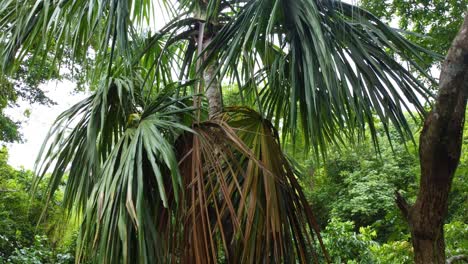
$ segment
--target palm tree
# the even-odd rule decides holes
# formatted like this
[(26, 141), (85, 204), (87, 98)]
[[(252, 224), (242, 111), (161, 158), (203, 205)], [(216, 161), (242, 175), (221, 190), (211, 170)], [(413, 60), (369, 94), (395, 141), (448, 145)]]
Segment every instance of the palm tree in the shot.
[[(415, 108), (420, 114), (424, 114), (423, 102), (431, 97), (431, 92), (399, 62), (408, 62), (415, 71), (425, 72), (411, 59), (429, 52), (416, 46), (365, 10), (339, 0), (159, 0), (49, 0), (27, 1), (3, 0), (0, 4), (3, 69), (12, 73), (25, 58), (41, 61), (46, 56), (52, 56), (57, 64), (65, 62), (79, 64), (87, 75), (93, 94), (60, 115), (51, 129), (38, 159), (39, 180), (50, 170), (49, 197), (53, 195), (62, 180), (66, 179), (64, 203), (68, 209), (78, 211), (83, 218), (78, 241), (77, 261), (90, 260), (100, 263), (167, 263), (260, 263), (304, 263), (328, 261), (311, 208), (305, 198), (297, 178), (301, 173), (282, 152), (281, 143), (285, 138), (294, 141), (300, 132), (316, 156), (326, 153), (327, 145), (361, 137), (368, 130), (377, 147), (375, 120), (380, 119), (387, 133), (390, 125), (395, 126), (403, 138), (412, 137), (404, 112)], [(161, 19), (156, 7), (172, 19), (160, 30), (155, 32), (153, 24)], [(237, 95), (236, 105), (228, 105), (222, 100)]]

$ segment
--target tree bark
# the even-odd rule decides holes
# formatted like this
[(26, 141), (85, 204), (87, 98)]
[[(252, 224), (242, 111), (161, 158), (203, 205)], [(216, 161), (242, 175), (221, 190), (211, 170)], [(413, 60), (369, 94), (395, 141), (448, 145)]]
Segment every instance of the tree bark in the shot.
[(403, 213), (406, 217), (410, 227), (415, 258), (415, 263), (428, 264), (434, 263), (441, 264), (446, 262), (443, 228), (444, 220), (447, 214), (448, 198), (454, 174), (459, 162), (461, 150), (463, 128), (464, 124), (468, 90), (468, 13), (461, 29), (454, 41), (443, 64), (440, 77), (439, 92), (434, 108), (426, 118), (420, 139), (419, 151), (421, 171), (420, 189), (415, 204), (411, 206), (407, 204), (401, 196), (397, 195), (397, 203)]
[[(203, 82), (199, 85), (198, 93), (204, 93), (208, 101), (208, 111), (210, 119), (222, 111), (222, 102), (221, 85), (219, 80), (216, 74), (218, 65), (215, 60), (211, 62), (207, 62), (207, 58), (210, 54), (207, 48), (211, 42), (213, 35), (210, 33), (212, 25), (208, 24), (204, 22), (200, 22), (197, 42), (198, 48), (198, 56), (202, 56), (197, 63), (197, 72), (200, 70), (202, 65), (204, 64), (204, 68), (202, 72), (202, 76)], [(197, 107), (200, 107), (200, 103), (199, 99), (195, 99), (194, 105)], [(207, 32), (204, 31), (207, 27)], [(203, 56), (203, 51), (205, 53)]]
[[(209, 114), (209, 118), (211, 118), (222, 111), (222, 100), (221, 96), (220, 83), (217, 77), (216, 73), (218, 65), (216, 62), (210, 62), (205, 68), (203, 73), (203, 77), (205, 89), (205, 94), (208, 100)], [(203, 43), (204, 49), (208, 46), (211, 41), (211, 38), (206, 38)]]

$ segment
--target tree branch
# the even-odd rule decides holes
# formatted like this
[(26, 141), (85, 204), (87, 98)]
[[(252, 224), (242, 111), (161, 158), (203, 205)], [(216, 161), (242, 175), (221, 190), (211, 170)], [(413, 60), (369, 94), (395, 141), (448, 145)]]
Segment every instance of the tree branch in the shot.
[(468, 14), (461, 29), (448, 53), (447, 57), (443, 65), (440, 77), (439, 92), (434, 108), (426, 120), (420, 139), (420, 156), (422, 164), (427, 166), (422, 166), (423, 174), (426, 169), (437, 171), (433, 166), (438, 166), (439, 157), (448, 157), (457, 163), (460, 155), (461, 145), (462, 126), (464, 122), (465, 111), (468, 87)]
[(411, 206), (401, 194), (397, 191), (395, 191), (395, 201), (398, 207), (403, 214), (406, 219), (408, 219)]

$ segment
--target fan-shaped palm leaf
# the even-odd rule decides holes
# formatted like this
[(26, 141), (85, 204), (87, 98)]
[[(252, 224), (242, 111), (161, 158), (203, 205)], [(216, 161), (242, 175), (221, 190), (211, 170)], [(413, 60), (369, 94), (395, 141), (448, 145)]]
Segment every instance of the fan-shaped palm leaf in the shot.
[(417, 64), (410, 59), (410, 55), (418, 57), (420, 52), (431, 53), (414, 45), (365, 10), (340, 1), (290, 0), (260, 0), (249, 1), (239, 9), (239, 14), (222, 27), (220, 31), (205, 52), (212, 54), (212, 59), (218, 58), (221, 63), (219, 73), (224, 74), (238, 75), (240, 89), (256, 97), (259, 109), (267, 117), (275, 120), (276, 127), (281, 127), (284, 135), (292, 134), (293, 138), (297, 130), (297, 124), (301, 124), (306, 140), (317, 149), (325, 149), (327, 144), (338, 139), (345, 134), (363, 131), (364, 124), (368, 123), (372, 137), (376, 134), (373, 118), (376, 114), (383, 123), (386, 130), (391, 122), (396, 127), (402, 136), (412, 136), (403, 112), (415, 108), (424, 114), (422, 102), (432, 95), (412, 74), (409, 70), (397, 63), (397, 58), (407, 61), (420, 70)]
[[(0, 22), (0, 28), (6, 29), (3, 33), (9, 40), (3, 54), (6, 61), (10, 61), (16, 56), (16, 52), (23, 46), (34, 48), (35, 52), (42, 49), (49, 51), (55, 49), (54, 53), (59, 61), (62, 57), (64, 48), (70, 48), (74, 58), (83, 59), (89, 47), (94, 47), (98, 52), (98, 58), (106, 59), (114, 51), (121, 56), (126, 55), (133, 27), (130, 19), (143, 20), (148, 20), (152, 10), (152, 2), (147, 0), (130, 1), (88, 0), (80, 0), (76, 1), (64, 0), (59, 1), (53, 0), (25, 1), (5, 0), (0, 5), (0, 13), (7, 14)], [(112, 51), (108, 48), (112, 46)]]
[[(109, 86), (103, 86), (92, 96), (84, 100), (62, 114), (57, 120), (48, 137), (47, 151), (40, 155), (41, 165), (39, 169), (42, 178), (47, 172), (50, 165), (54, 163), (49, 189), (50, 198), (69, 169), (64, 197), (66, 206), (70, 209), (82, 209), (84, 220), (80, 230), (78, 256), (78, 260), (89, 257), (100, 263), (113, 263), (119, 259), (130, 264), (134, 258), (148, 263), (155, 259), (164, 260), (163, 248), (166, 241), (159, 238), (162, 232), (157, 224), (171, 205), (171, 209), (175, 209), (181, 194), (182, 185), (173, 143), (181, 132), (191, 130), (181, 122), (184, 115), (193, 109), (184, 105), (183, 98), (171, 99), (176, 87), (163, 89), (146, 104), (142, 97), (142, 89), (134, 84), (141, 84), (142, 80), (134, 82), (124, 79), (111, 79)], [(68, 127), (74, 123), (75, 127), (70, 132)]]

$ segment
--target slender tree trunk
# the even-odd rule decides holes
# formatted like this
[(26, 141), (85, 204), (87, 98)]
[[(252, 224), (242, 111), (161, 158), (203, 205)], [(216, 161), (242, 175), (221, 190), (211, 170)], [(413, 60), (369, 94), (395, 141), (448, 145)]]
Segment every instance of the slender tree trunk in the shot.
[[(202, 74), (203, 81), (199, 87), (198, 93), (204, 93), (208, 100), (208, 108), (209, 118), (211, 118), (222, 111), (222, 99), (220, 81), (217, 77), (216, 73), (218, 65), (215, 60), (210, 62), (206, 65), (207, 61), (206, 60), (208, 55), (210, 55), (209, 51), (205, 51), (211, 42), (213, 36), (210, 32), (211, 25), (204, 23), (199, 23), (199, 35), (197, 40), (198, 50), (198, 56), (202, 56), (197, 63), (197, 71), (201, 69), (201, 65), (204, 64), (204, 68)], [(196, 100), (195, 105), (200, 108), (200, 102)], [(202, 55), (204, 51), (206, 55)]]
[[(218, 64), (214, 61), (208, 64), (203, 73), (203, 77), (205, 90), (205, 94), (208, 100), (209, 110), (209, 117), (211, 118), (222, 111), (222, 106), (221, 89), (219, 80), (216, 75)], [(205, 39), (203, 45), (205, 49), (208, 46), (212, 39), (210, 38)]]
[(444, 220), (447, 214), (448, 198), (454, 174), (459, 162), (468, 90), (468, 14), (460, 31), (455, 39), (443, 65), (440, 77), (439, 92), (434, 108), (426, 119), (420, 139), (419, 153), (420, 157), (421, 173), (420, 188), (415, 204), (411, 206), (397, 193), (397, 204), (406, 217), (410, 227), (415, 258), (415, 263), (422, 264), (441, 264), (446, 262), (443, 228)]

